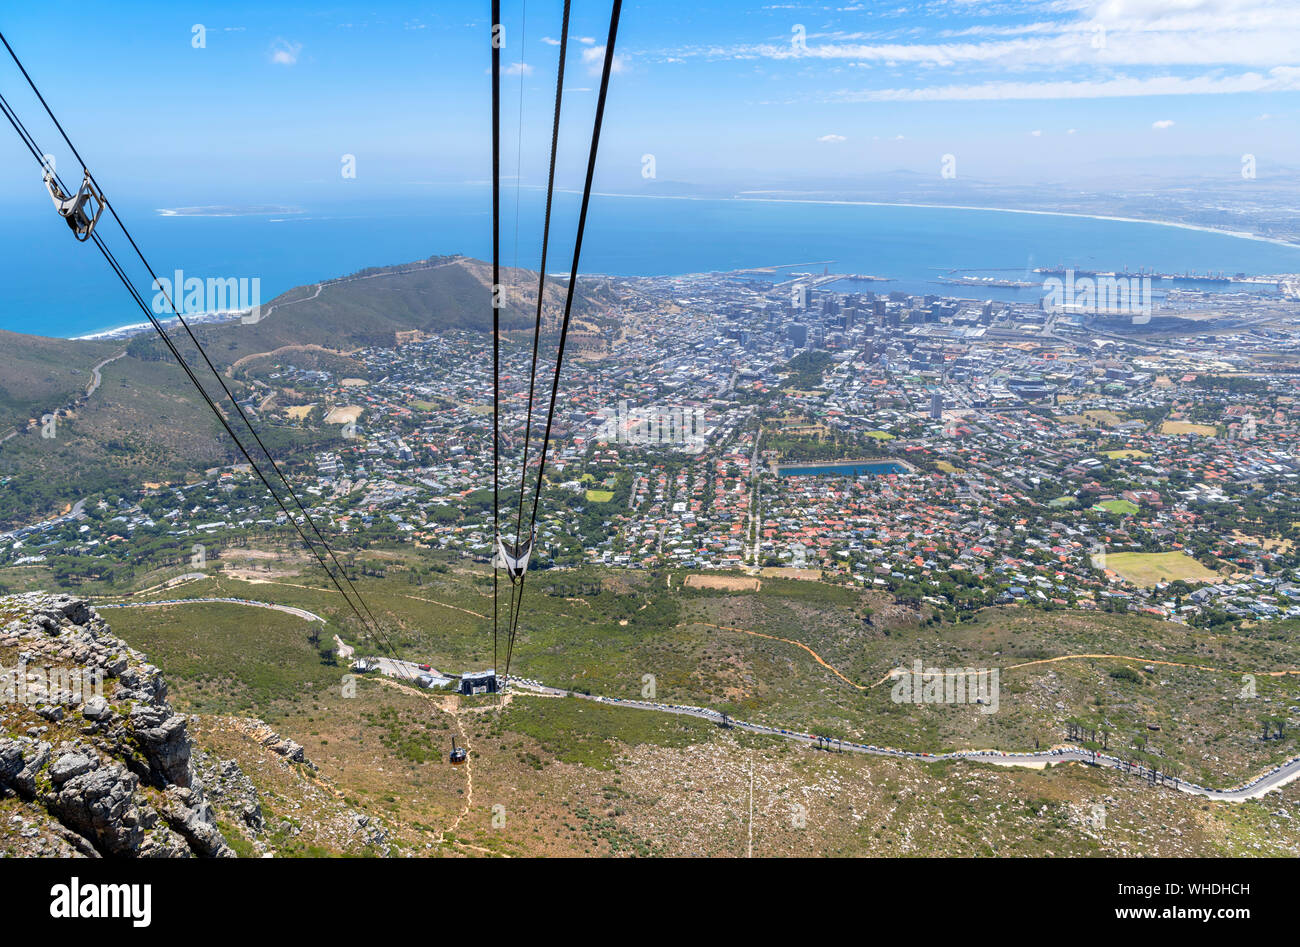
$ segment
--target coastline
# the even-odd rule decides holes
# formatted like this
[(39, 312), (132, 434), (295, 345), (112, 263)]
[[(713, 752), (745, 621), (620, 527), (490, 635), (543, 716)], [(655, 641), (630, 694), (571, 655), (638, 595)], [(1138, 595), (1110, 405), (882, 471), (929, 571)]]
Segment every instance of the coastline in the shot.
[[(830, 199), (826, 198), (758, 196), (766, 192), (747, 191), (726, 197), (707, 197), (684, 195), (638, 194), (615, 192), (593, 192), (596, 196), (609, 198), (731, 203), (799, 204), (911, 208), (1071, 218), (1131, 224), (1143, 224), (1193, 231), (1275, 245), (1300, 251), (1300, 244), (1244, 231), (1236, 231), (1175, 221), (1063, 211), (956, 204), (941, 204), (912, 202)], [(66, 337), (78, 341), (114, 339), (125, 339), (151, 328), (148, 321), (114, 326)], [(159, 216), (185, 217), (198, 215), (175, 213), (176, 209), (157, 208)], [(205, 314), (194, 317), (201, 321), (217, 314)], [(579, 193), (575, 190), (557, 188), (558, 192)], [(228, 216), (223, 214), (205, 214), (201, 216)], [(1300, 272), (1300, 255), (1295, 269)], [(691, 275), (690, 271), (675, 275)], [(979, 288), (975, 283), (968, 288)], [(965, 283), (953, 288), (963, 288)]]
[[(1244, 231), (1236, 231), (1175, 221), (1107, 215), (1086, 214), (1078, 212), (970, 205), (856, 200), (839, 200), (812, 198), (745, 197), (741, 196), (712, 198), (681, 195), (644, 195), (609, 192), (594, 192), (592, 196), (668, 200), (797, 204), (892, 207), (990, 212), (1042, 216), (1054, 216), (1104, 221), (1155, 225), (1202, 232), (1272, 244), (1300, 251), (1300, 244)], [(753, 191), (739, 194), (755, 194), (764, 192)]]
[[(147, 322), (133, 323), (70, 337), (68, 341), (97, 341), (126, 339), (152, 328), (152, 323)], [(223, 310), (219, 311), (186, 314), (186, 321), (192, 325), (212, 324), (233, 321), (243, 315), (247, 310)], [(161, 317), (157, 320), (166, 330), (178, 326), (180, 323), (176, 315)]]

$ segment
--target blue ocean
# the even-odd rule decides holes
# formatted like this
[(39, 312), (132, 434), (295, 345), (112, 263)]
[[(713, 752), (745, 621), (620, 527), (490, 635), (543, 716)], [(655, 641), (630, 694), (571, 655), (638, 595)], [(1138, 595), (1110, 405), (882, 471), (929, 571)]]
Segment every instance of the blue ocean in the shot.
[[(1152, 224), (1062, 216), (944, 208), (607, 196), (593, 196), (581, 269), (585, 274), (666, 275), (775, 266), (888, 277), (891, 282), (840, 284), (847, 290), (903, 291), (978, 298), (1036, 300), (1042, 293), (1034, 267), (1063, 265), (1078, 269), (1269, 274), (1300, 271), (1300, 249), (1220, 234)], [(304, 205), (285, 211), (220, 216), (169, 216), (152, 206), (124, 201), (117, 206), (159, 275), (259, 278), (263, 302), (292, 287), (373, 267), (455, 252), (486, 259), (491, 254), (490, 191), (486, 186), (467, 186), (410, 199)], [(76, 243), (47, 206), (0, 206), (0, 328), (57, 337), (71, 337), (140, 322), (142, 318), (93, 246)], [(536, 268), (544, 194), (536, 189), (508, 190), (502, 198), (503, 263)], [(567, 270), (578, 209), (577, 194), (557, 194), (549, 270)], [(960, 287), (937, 281), (960, 270), (1035, 283), (1032, 288)], [(103, 235), (125, 265), (132, 257), (124, 238), (106, 217)], [(149, 278), (138, 264), (128, 267), (145, 299), (151, 298)]]

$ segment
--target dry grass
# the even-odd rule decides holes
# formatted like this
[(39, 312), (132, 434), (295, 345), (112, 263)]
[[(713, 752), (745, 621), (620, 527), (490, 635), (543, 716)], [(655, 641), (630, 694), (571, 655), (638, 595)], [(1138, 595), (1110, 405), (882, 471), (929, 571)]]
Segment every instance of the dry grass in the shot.
[(359, 406), (340, 406), (332, 409), (324, 419), (325, 423), (332, 424), (345, 424), (355, 422), (361, 415), (364, 409)]
[(691, 588), (710, 589), (728, 591), (758, 591), (761, 587), (761, 580), (755, 577), (747, 576), (721, 575), (700, 575), (696, 574), (686, 577), (684, 585)]
[(1213, 426), (1196, 424), (1188, 422), (1174, 421), (1164, 421), (1161, 426), (1161, 433), (1173, 435), (1182, 434), (1193, 434), (1208, 437), (1216, 437), (1217, 429)]
[(1127, 552), (1107, 554), (1106, 567), (1114, 571), (1130, 582), (1145, 587), (1151, 587), (1163, 580), (1171, 581), (1180, 579), (1190, 582), (1218, 582), (1222, 577), (1183, 552), (1149, 553), (1137, 553)]

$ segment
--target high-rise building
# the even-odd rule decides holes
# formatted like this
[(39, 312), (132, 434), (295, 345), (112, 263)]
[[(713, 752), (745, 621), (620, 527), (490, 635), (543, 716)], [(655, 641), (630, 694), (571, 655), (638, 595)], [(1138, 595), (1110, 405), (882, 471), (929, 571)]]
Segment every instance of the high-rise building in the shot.
[(934, 420), (941, 420), (944, 408), (944, 401), (942, 393), (935, 389), (931, 394), (929, 414), (930, 418)]
[(787, 330), (788, 337), (793, 346), (797, 348), (806, 348), (808, 341), (808, 328), (805, 324), (799, 323), (792, 323)]

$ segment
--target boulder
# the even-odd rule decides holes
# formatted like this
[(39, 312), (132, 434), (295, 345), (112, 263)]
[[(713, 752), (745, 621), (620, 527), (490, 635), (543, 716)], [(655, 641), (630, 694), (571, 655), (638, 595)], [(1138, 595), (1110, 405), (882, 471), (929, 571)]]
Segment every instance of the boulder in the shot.
[(69, 780), (90, 771), (94, 766), (94, 761), (87, 755), (80, 753), (68, 753), (60, 757), (51, 764), (48, 772), (53, 783), (57, 786), (61, 786)]
[(92, 696), (85, 703), (82, 709), (82, 716), (87, 719), (97, 721), (101, 721), (111, 716), (112, 711), (106, 699), (101, 696)]
[(188, 787), (191, 779), (190, 768), (191, 746), (187, 731), (187, 717), (173, 713), (166, 704), (141, 704), (132, 709), (130, 716), (130, 723), (137, 741), (149, 760), (154, 776), (158, 782)]

